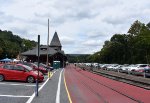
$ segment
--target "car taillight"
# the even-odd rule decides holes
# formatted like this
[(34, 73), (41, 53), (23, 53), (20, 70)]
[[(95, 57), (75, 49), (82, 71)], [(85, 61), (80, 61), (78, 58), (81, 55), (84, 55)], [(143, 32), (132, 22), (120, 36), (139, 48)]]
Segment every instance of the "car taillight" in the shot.
[(144, 70), (139, 70), (139, 72), (144, 72)]

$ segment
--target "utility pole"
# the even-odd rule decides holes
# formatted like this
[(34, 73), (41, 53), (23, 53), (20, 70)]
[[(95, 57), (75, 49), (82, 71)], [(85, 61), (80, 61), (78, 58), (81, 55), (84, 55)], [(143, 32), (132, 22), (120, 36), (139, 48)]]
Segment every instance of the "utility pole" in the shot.
[(38, 35), (38, 73), (36, 81), (36, 96), (38, 96), (39, 83), (39, 64), (40, 56), (39, 52), (40, 44), (40, 35)]
[(49, 18), (48, 21), (48, 31), (47, 44), (47, 59), (46, 63), (48, 67), (49, 59), (48, 60), (49, 57), (49, 52), (48, 54), (49, 50)]

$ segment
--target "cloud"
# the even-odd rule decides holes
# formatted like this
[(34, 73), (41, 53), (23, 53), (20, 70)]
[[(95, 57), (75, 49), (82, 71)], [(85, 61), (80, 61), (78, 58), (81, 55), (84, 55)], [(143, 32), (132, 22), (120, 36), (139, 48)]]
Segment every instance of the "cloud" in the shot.
[(89, 46), (100, 46), (100, 42), (102, 41), (98, 40), (100, 41), (96, 40), (98, 41), (94, 40), (88, 40), (84, 42), (83, 41), (82, 45)]
[(5, 13), (0, 11), (0, 23), (3, 24), (10, 22), (12, 22), (15, 18), (13, 16), (5, 14)]
[(9, 30), (18, 35), (25, 38), (31, 39), (37, 41), (37, 35), (41, 35), (41, 44), (47, 44), (47, 19), (50, 18), (50, 41), (55, 31), (57, 31), (64, 50), (67, 53), (93, 53), (101, 49), (103, 44), (105, 40), (109, 40), (113, 34), (118, 33), (127, 33), (127, 32), (131, 25), (135, 20), (139, 20), (144, 23), (148, 23), (150, 19), (150, 13), (149, 9), (150, 1), (146, 0), (139, 0), (141, 1), (133, 0), (62, 0), (64, 1), (56, 0), (0, 0), (0, 29)]
[(69, 37), (64, 37), (60, 38), (61, 43), (64, 45), (69, 45), (70, 46), (75, 44), (75, 42), (73, 38)]

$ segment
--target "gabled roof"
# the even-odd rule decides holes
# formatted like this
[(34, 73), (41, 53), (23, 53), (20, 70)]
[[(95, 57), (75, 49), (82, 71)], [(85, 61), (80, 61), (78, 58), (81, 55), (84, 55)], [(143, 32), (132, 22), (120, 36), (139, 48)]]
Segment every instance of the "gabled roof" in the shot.
[[(37, 47), (36, 47), (31, 50), (29, 50), (20, 54), (24, 55), (37, 55)], [(48, 47), (44, 46), (40, 46), (40, 50), (40, 52), (39, 50), (40, 55), (46, 55), (47, 53), (47, 48)], [(52, 55), (53, 54), (57, 53), (57, 51), (50, 47), (48, 49), (48, 54)], [(44, 48), (42, 47), (46, 48), (46, 49), (41, 49), (42, 48)]]
[(55, 47), (59, 46), (58, 47), (62, 46), (59, 39), (57, 32), (55, 32), (51, 42), (50, 45), (51, 46), (57, 46)]
[(59, 51), (51, 55), (54, 55), (58, 53), (64, 55), (65, 55), (64, 51), (63, 50)]

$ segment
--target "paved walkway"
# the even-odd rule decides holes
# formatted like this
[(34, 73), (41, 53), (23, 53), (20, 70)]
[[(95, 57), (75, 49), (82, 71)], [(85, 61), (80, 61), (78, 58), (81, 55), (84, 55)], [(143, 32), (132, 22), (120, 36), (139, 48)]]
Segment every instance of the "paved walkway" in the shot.
[[(39, 95), (38, 97), (35, 96), (32, 101), (31, 103), (69, 103), (68, 98), (66, 91), (66, 89), (64, 83), (64, 77), (63, 72), (65, 72), (61, 69), (58, 70), (58, 71), (54, 73), (51, 79), (49, 80), (48, 81), (42, 89), (40, 90)], [(59, 91), (58, 87), (59, 88), (58, 84), (60, 84), (60, 91)], [(57, 82), (61, 81), (60, 82), (60, 83)], [(60, 77), (60, 81), (59, 79)], [(60, 92), (60, 96), (59, 94)]]

